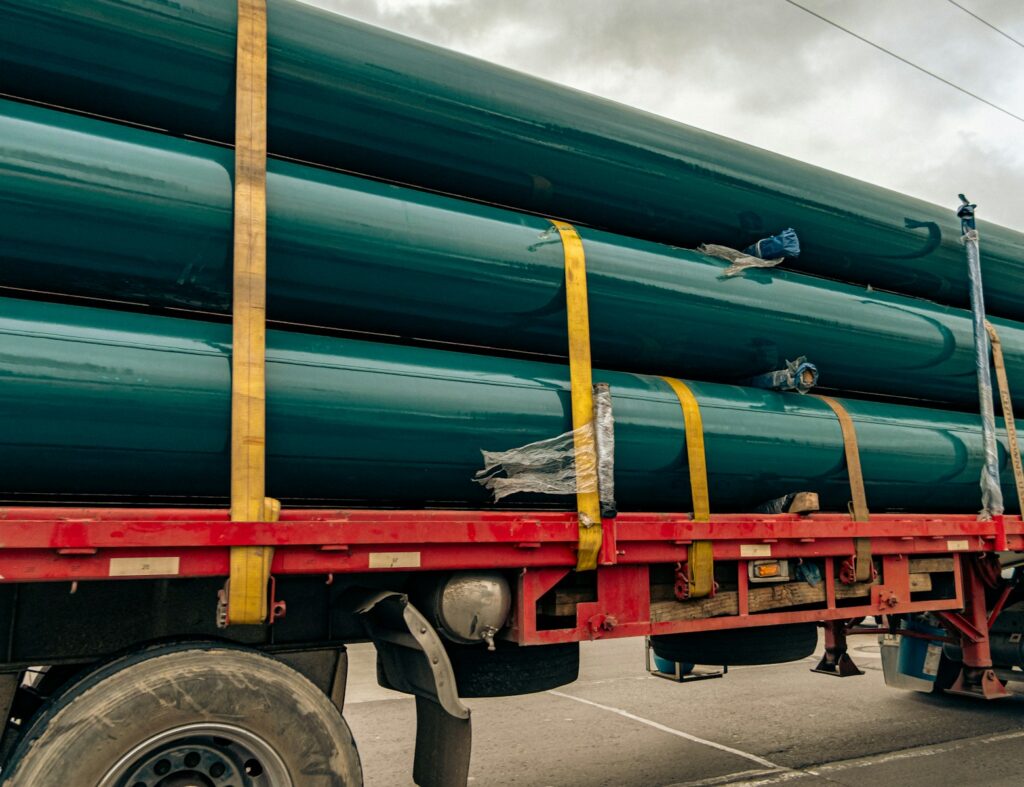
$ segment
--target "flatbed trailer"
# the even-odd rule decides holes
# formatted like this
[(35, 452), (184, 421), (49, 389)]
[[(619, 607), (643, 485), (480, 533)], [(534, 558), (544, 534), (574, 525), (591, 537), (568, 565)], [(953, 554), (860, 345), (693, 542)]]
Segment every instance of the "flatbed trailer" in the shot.
[[(232, 379), (231, 508), (40, 507), (27, 504), (0, 508), (0, 698), (6, 721), (0, 743), (0, 781), (9, 787), (313, 787), (362, 784), (358, 752), (343, 717), (349, 643), (370, 640), (377, 648), (380, 684), (416, 696), (417, 722), (413, 779), (426, 787), (467, 784), (471, 745), (470, 712), (463, 697), (515, 695), (552, 688), (576, 679), (579, 641), (632, 636), (650, 637), (655, 654), (678, 664), (723, 665), (803, 659), (817, 646), (816, 624), (824, 628), (825, 652), (815, 672), (841, 677), (861, 674), (846, 651), (849, 634), (926, 639), (933, 660), (918, 683), (989, 699), (1006, 696), (1005, 682), (1024, 675), (1023, 621), (1012, 553), (1024, 553), (1024, 521), (1015, 516), (868, 514), (852, 422), (839, 403), (829, 404), (841, 421), (853, 502), (852, 514), (710, 514), (699, 406), (683, 382), (669, 380), (683, 409), (694, 513), (607, 513), (595, 485), (578, 484), (575, 511), (283, 509), (265, 495), (267, 47), (265, 2), (238, 0), (236, 72)], [(593, 447), (595, 413), (583, 244), (572, 225), (550, 218), (563, 246), (573, 428), (575, 451)]]
[[(378, 648), (381, 684), (417, 695), (418, 722), (415, 777), (419, 784), (464, 784), (469, 766), (470, 714), (458, 695), (466, 669), (475, 669), (489, 655), (484, 645), (454, 645), (432, 612), (415, 609), (424, 583), (439, 588), (450, 578), (479, 572), (508, 579), (511, 613), (495, 636), (516, 646), (516, 662), (500, 662), (493, 686), (476, 674), (467, 682), (469, 695), (516, 694), (572, 680), (572, 671), (534, 681), (532, 667), (558, 646), (593, 639), (732, 631), (741, 647), (745, 634), (791, 624), (817, 623), (824, 627), (826, 650), (818, 671), (841, 676), (860, 674), (845, 651), (848, 634), (903, 634), (958, 646), (964, 662), (953, 689), (989, 699), (1005, 695), (1005, 683), (993, 670), (989, 631), (1016, 587), (1001, 576), (998, 554), (1024, 551), (1024, 522), (1017, 516), (874, 515), (865, 523), (840, 514), (715, 515), (701, 523), (688, 514), (626, 513), (605, 520), (597, 571), (577, 572), (578, 516), (576, 512), (520, 511), (285, 509), (275, 522), (232, 522), (226, 509), (8, 507), (0, 510), (0, 630), (4, 631), (2, 697), (11, 708), (4, 747), (6, 757), (27, 733), (43, 739), (48, 708), (98, 669), (109, 677), (111, 658), (137, 669), (141, 653), (169, 658), (224, 645), (237, 654), (261, 651), (294, 667), (343, 709), (347, 643), (371, 639)], [(231, 547), (268, 546), (274, 549), (267, 625), (224, 627), (224, 582), (230, 571)], [(765, 560), (818, 565), (820, 581), (754, 582), (749, 566)], [(687, 598), (690, 555), (696, 543), (711, 544), (713, 590), (699, 598)], [(899, 620), (929, 612), (946, 631), (932, 634), (901, 630)], [(160, 784), (155, 771), (138, 766), (130, 784)], [(198, 745), (192, 738), (179, 740), (170, 761)], [(472, 666), (459, 656), (472, 648)], [(257, 679), (245, 691), (261, 692)]]

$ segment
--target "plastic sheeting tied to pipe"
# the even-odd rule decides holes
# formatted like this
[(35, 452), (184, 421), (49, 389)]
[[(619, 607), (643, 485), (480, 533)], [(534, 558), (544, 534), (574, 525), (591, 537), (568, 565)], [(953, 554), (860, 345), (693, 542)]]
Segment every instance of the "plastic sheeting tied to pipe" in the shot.
[(793, 391), (803, 394), (808, 392), (818, 383), (819, 373), (816, 365), (808, 361), (804, 355), (792, 361), (787, 361), (783, 368), (746, 380), (743, 384), (759, 388), (765, 388), (774, 390)]
[[(561, 355), (566, 351), (564, 256), (559, 238), (545, 219), (271, 159), (268, 177), (268, 307), (271, 320)], [(828, 387), (972, 405), (977, 401), (970, 313), (786, 271), (751, 271), (723, 280), (726, 263), (697, 253), (584, 228), (580, 230), (586, 254), (593, 359), (599, 367), (734, 382), (779, 369), (790, 359), (806, 354), (818, 364)], [(0, 285), (226, 313), (231, 302), (231, 150), (9, 101), (0, 105)], [(1024, 406), (1024, 328), (993, 318), (1002, 337), (1011, 388)]]
[[(31, 301), (0, 298), (0, 498), (88, 502), (171, 501), (208, 504), (225, 498), (228, 487), (230, 327), (222, 324)], [(267, 491), (287, 504), (332, 504), (488, 506), (488, 492), (471, 478), (480, 465), (480, 448), (508, 449), (568, 431), (571, 424), (568, 375), (563, 365), (272, 331), (268, 332)], [(710, 497), (714, 511), (743, 510), (798, 489), (819, 492), (823, 510), (845, 510), (849, 492), (840, 425), (827, 404), (815, 398), (726, 385), (688, 383), (700, 402), (706, 442)], [(844, 403), (856, 425), (871, 511), (898, 509), (950, 513), (974, 510), (983, 452), (976, 415), (846, 399)], [(615, 422), (615, 490), (620, 510), (690, 511), (683, 417), (676, 394), (658, 377), (599, 371), (594, 376), (611, 387)], [(1002, 484), (1012, 490), (1012, 475), (1001, 447)], [(538, 505), (525, 494), (517, 504)]]
[(728, 261), (730, 265), (721, 274), (724, 279), (742, 275), (749, 270), (773, 268), (782, 263), (785, 258), (781, 256), (772, 258), (765, 258), (724, 246), (715, 244), (702, 244), (696, 248), (699, 253)]
[(530, 493), (553, 495), (574, 495), (580, 493), (599, 492), (603, 515), (607, 516), (615, 512), (614, 479), (614, 424), (610, 388), (607, 384), (594, 385), (595, 416), (593, 422), (557, 436), (501, 451), (482, 450), (484, 466), (474, 475), (474, 480), (490, 491), (495, 502), (515, 494)]
[(744, 250), (744, 253), (765, 259), (798, 257), (800, 253), (799, 237), (793, 228), (788, 228), (775, 235), (770, 236), (761, 239)]
[[(968, 289), (956, 221), (949, 210), (584, 93), (559, 86), (338, 16), (293, 0), (269, 0), (269, 146), (272, 153), (548, 215), (625, 234), (692, 248), (705, 242), (742, 249), (784, 226), (797, 228), (803, 252), (788, 267), (967, 306)], [(135, 0), (4, 0), (0, 40), (0, 92), (224, 142), (232, 140), (236, 0), (184, 0), (172, 4)], [(1024, 234), (984, 223), (989, 312), (1004, 317), (1024, 319)]]

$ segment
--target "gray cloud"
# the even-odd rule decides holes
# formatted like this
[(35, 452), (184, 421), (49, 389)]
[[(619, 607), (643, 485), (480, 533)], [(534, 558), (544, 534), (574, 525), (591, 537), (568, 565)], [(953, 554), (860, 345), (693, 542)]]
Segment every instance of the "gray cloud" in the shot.
[[(779, 0), (505, 0), (305, 0), (321, 7), (612, 99), (938, 203), (953, 206), (960, 190), (979, 203), (982, 217), (1024, 230), (1024, 124), (997, 112)], [(896, 5), (869, 0), (800, 0), (815, 11), (1018, 114), (1024, 115), (1024, 51), (944, 0), (906, 0)], [(1020, 39), (1024, 36), (1019, 0), (964, 0), (963, 5)]]

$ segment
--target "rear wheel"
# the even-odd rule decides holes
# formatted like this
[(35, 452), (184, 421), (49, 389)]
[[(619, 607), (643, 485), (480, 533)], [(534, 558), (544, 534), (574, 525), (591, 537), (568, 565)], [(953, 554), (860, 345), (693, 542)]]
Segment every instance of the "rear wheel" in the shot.
[(495, 651), (490, 651), (482, 645), (448, 645), (447, 650), (455, 676), (459, 695), (466, 698), (509, 696), (545, 691), (576, 681), (579, 671), (579, 643), (575, 642), (536, 646), (521, 646), (511, 642), (497, 640)]
[(817, 645), (817, 624), (805, 623), (691, 633), (651, 636), (651, 644), (656, 655), (669, 661), (703, 665), (728, 666), (755, 665), (781, 663), (803, 659), (813, 654)]
[(257, 652), (227, 647), (187, 645), (152, 650), (108, 663), (70, 687), (35, 719), (12, 756), (3, 784), (10, 787), (64, 787), (70, 783), (103, 787), (171, 787), (355, 787), (362, 784), (360, 762), (348, 726), (329, 699), (302, 675), (280, 662)]

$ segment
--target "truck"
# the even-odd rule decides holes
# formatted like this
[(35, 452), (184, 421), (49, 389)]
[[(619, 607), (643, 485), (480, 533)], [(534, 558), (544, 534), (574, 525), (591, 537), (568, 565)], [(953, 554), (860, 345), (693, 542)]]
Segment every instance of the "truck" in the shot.
[[(847, 187), (864, 212), (825, 211), (784, 184), (751, 198), (761, 214), (733, 210), (735, 173), (784, 165), (732, 149), (733, 174), (709, 180), (703, 239), (740, 248), (770, 227), (797, 224), (806, 248), (799, 265), (844, 281), (885, 275), (892, 290), (952, 302), (951, 308), (879, 293), (870, 307), (939, 328), (911, 345), (881, 338), (861, 355), (829, 358), (843, 389), (868, 379), (879, 399), (808, 398), (807, 365), (778, 392), (746, 378), (780, 364), (782, 357), (716, 360), (707, 343), (685, 352), (660, 343), (650, 359), (633, 338), (620, 350), (591, 327), (628, 303), (604, 305), (598, 259), (663, 254), (713, 272), (686, 308), (698, 309), (726, 263), (662, 246), (682, 241), (651, 208), (609, 205), (608, 182), (587, 171), (576, 193), (540, 162), (529, 183), (484, 177), (471, 159), (478, 140), (529, 151), (534, 122), (517, 139), (442, 118), (437, 138), (418, 136), (404, 112), (420, 97), (437, 113), (458, 103), (435, 90), (485, 66), (291, 3), (244, 0), (156, 9), (142, 2), (0, 2), (2, 139), (27, 154), (0, 161), (8, 210), (3, 286), (4, 505), (0, 508), (0, 703), (6, 710), (0, 777), (9, 786), (361, 785), (358, 749), (344, 718), (349, 643), (373, 642), (381, 685), (416, 697), (414, 780), (425, 787), (467, 784), (471, 749), (470, 699), (549, 690), (576, 680), (581, 641), (644, 636), (654, 657), (649, 671), (681, 682), (723, 674), (721, 667), (807, 659), (825, 639), (817, 674), (845, 678), (861, 674), (846, 645), (855, 634), (880, 638), (887, 684), (999, 700), (1024, 673), (1023, 520), (1002, 510), (1000, 476), (1020, 464), (1005, 364), (996, 356), (1006, 434), (982, 514), (974, 513), (983, 439), (961, 370), (871, 367), (866, 356), (943, 350), (942, 361), (975, 361), (967, 304), (959, 236), (941, 213), (861, 184)], [(292, 170), (296, 158), (378, 179), (356, 187), (379, 213), (395, 182), (426, 190), (402, 195), (402, 216), (460, 210), (530, 237), (523, 254), (552, 256), (557, 299), (505, 326), (536, 343), (506, 347), (500, 318), (481, 336), (474, 361), (428, 343), (460, 341), (488, 315), (402, 311), (362, 316), (374, 340), (334, 338), (331, 311), (360, 312), (357, 274), (288, 290), (278, 278), (314, 254), (308, 247), (274, 271), (275, 216), (302, 200), (281, 200), (289, 178), (320, 179), (313, 203), (330, 205), (334, 170)], [(344, 161), (327, 155), (345, 132), (338, 117), (323, 117), (328, 142), (295, 125), (296, 109), (318, 89), (351, 91), (341, 116), (376, 106), (382, 131)], [(990, 346), (1017, 363), (1019, 298), (1011, 293), (1020, 234), (983, 225), (998, 283)], [(715, 385), (594, 370), (590, 350), (604, 364), (651, 366), (671, 350), (681, 368), (701, 360)], [(770, 269), (741, 287), (812, 288), (842, 313), (858, 314), (846, 286)], [(504, 439), (475, 481), (445, 452), (464, 429)], [(573, 155), (615, 139), (614, 123), (585, 139), (578, 110), (558, 146)], [(409, 95), (371, 87), (399, 72), (366, 59), (377, 45), (403, 57)], [(406, 241), (359, 216), (357, 236), (383, 260)], [(948, 412), (891, 402), (914, 377), (929, 402), (953, 402)], [(504, 386), (512, 376), (526, 382), (488, 411), (470, 385)], [(539, 87), (549, 104), (615, 113), (598, 101)], [(420, 163), (377, 155), (393, 136), (423, 147)], [(322, 472), (371, 499), (317, 498)], [(526, 356), (548, 346), (551, 313), (569, 349), (542, 363)], [(223, 124), (225, 94), (237, 107), (227, 129), (186, 123), (203, 106)], [(719, 478), (723, 445), (745, 458), (729, 484)], [(504, 284), (481, 267), (441, 288), (482, 280), (496, 292)], [(748, 411), (776, 413), (771, 427), (744, 432)], [(716, 330), (739, 347), (736, 323), (738, 300)], [(527, 495), (519, 506), (483, 501), (484, 490)], [(439, 168), (437, 150), (470, 133), (465, 147)], [(189, 248), (231, 248), (222, 269)], [(752, 470), (761, 449), (791, 470)], [(483, 70), (488, 95), (516, 76)], [(558, 437), (513, 448), (512, 435), (552, 434)], [(166, 185), (177, 214), (159, 213), (157, 191)], [(637, 162), (620, 187), (645, 190)], [(294, 452), (273, 440), (297, 422)], [(119, 160), (143, 173), (131, 183), (116, 173)], [(274, 126), (275, 98), (297, 101)], [(144, 249), (119, 268), (121, 242)], [(276, 314), (287, 289), (298, 317)], [(475, 98), (483, 115), (517, 119)], [(558, 485), (556, 498), (539, 495), (538, 480)], [(836, 465), (812, 483), (809, 466)], [(450, 207), (444, 191), (475, 202)], [(791, 164), (808, 185), (819, 176)], [(325, 445), (360, 444), (345, 455)], [(312, 48), (288, 55), (298, 38)], [(320, 237), (307, 225), (295, 238)]]

